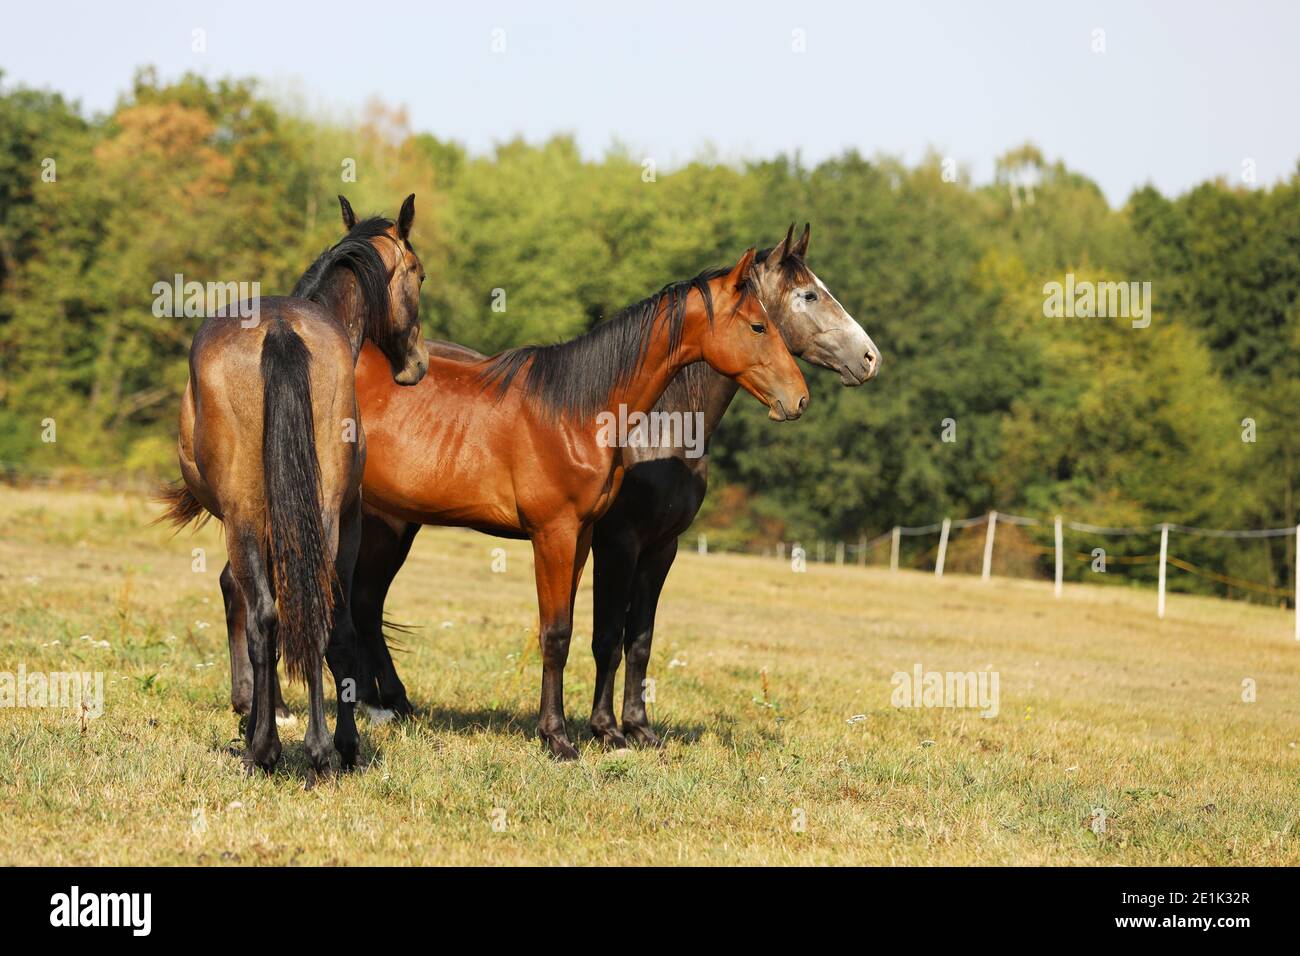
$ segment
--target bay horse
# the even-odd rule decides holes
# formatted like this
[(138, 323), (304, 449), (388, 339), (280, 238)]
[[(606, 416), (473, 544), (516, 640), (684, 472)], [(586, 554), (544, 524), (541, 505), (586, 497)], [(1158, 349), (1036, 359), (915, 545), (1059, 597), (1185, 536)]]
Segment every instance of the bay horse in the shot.
[(415, 214), (413, 194), (403, 202), (397, 221), (376, 217), (358, 222), (346, 198), (339, 198), (348, 234), (314, 261), (289, 296), (260, 298), (251, 324), (235, 315), (206, 318), (191, 344), (188, 382), (182, 399), (178, 445), (182, 481), (162, 496), (169, 506), (162, 519), (180, 526), (214, 516), (223, 523), (229, 560), (221, 576), (231, 648), (232, 704), (247, 713), (245, 766), (271, 771), (282, 753), (274, 716), (279, 687), (275, 669), (282, 647), (289, 676), (306, 681), (311, 702), (304, 747), (316, 772), (329, 766), (331, 748), (325, 719), (321, 660), (324, 653), (336, 685), (337, 711), (334, 744), (345, 769), (354, 765), (359, 741), (354, 718), (355, 636), (347, 604), (361, 529), (360, 488), (366, 451), (354, 383), (354, 367), (364, 341), (375, 344), (388, 381), (410, 387), (423, 379), (429, 361), (419, 322), (419, 291), (425, 271), (408, 238)]
[[(679, 371), (653, 410), (703, 414), (706, 454), (693, 458), (680, 447), (636, 447), (624, 449), (625, 475), (617, 499), (596, 523), (593, 535), (594, 609), (593, 650), (597, 669), (591, 727), (596, 738), (611, 747), (625, 747), (628, 740), (647, 747), (661, 744), (649, 723), (642, 693), (651, 649), (656, 609), (663, 583), (674, 561), (680, 535), (692, 524), (706, 495), (708, 468), (707, 442), (736, 395), (737, 383), (699, 362)], [(753, 275), (759, 298), (792, 354), (838, 374), (844, 386), (857, 387), (878, 375), (882, 359), (875, 343), (806, 264), (810, 233), (808, 224), (796, 241), (792, 224), (781, 244), (757, 253)], [(420, 525), (374, 509), (367, 503), (362, 545), (367, 564), (354, 582), (353, 611), (360, 642), (363, 703), (404, 716), (413, 712), (383, 636), (383, 604), (390, 584), (405, 559)], [(483, 359), (478, 352), (449, 343), (431, 342), (433, 353), (470, 362)], [(613, 709), (615, 676), (624, 653), (627, 659), (620, 733)]]
[[(364, 476), (365, 508), (381, 515), (378, 535), (365, 530), (353, 587), (353, 613), (382, 614), (383, 595), (420, 525), (466, 526), (498, 536), (529, 539), (533, 546), (543, 670), (537, 732), (555, 758), (569, 761), (579, 755), (569, 738), (562, 701), (563, 676), (572, 630), (575, 593), (590, 550), (594, 526), (617, 496), (625, 474), (624, 450), (598, 424), (604, 414), (648, 413), (683, 367), (703, 361), (766, 404), (772, 420), (793, 420), (804, 412), (808, 396), (802, 376), (779, 334), (772, 334), (751, 273), (756, 251), (749, 249), (735, 265), (672, 284), (571, 341), (553, 346), (520, 348), (473, 361), (432, 352), (430, 381), (409, 390), (392, 386), (374, 349), (364, 348), (357, 368), (357, 390), (370, 449)], [(385, 519), (403, 526), (399, 559), (382, 529)]]

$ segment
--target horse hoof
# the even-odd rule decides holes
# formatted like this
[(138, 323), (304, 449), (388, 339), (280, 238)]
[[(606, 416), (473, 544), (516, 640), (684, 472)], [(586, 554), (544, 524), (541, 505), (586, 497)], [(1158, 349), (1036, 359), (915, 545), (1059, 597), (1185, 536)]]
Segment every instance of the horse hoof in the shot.
[(604, 747), (611, 750), (626, 749), (628, 745), (624, 735), (615, 727), (599, 727), (592, 724), (591, 729), (596, 740)]
[(359, 745), (359, 741), (346, 741), (342, 742), (335, 740), (335, 749), (338, 753), (340, 758), (340, 771), (347, 772), (356, 768)]
[(552, 755), (556, 760), (564, 762), (576, 761), (579, 756), (577, 749), (567, 739), (560, 737), (547, 737), (546, 741)]
[(325, 746), (307, 746), (307, 755), (311, 771), (318, 776), (327, 775), (331, 767), (331, 758), (335, 749), (327, 743)]
[(661, 740), (648, 725), (624, 725), (624, 733), (630, 742), (642, 747), (658, 749), (664, 747)]
[(362, 701), (373, 711), (378, 710), (390, 712), (396, 720), (402, 720), (412, 717), (416, 710), (405, 693), (391, 694), (384, 694), (380, 693), (367, 700)]
[(280, 749), (277, 745), (261, 754), (250, 752), (245, 758), (245, 766), (250, 775), (258, 769), (268, 775), (273, 774), (280, 757)]

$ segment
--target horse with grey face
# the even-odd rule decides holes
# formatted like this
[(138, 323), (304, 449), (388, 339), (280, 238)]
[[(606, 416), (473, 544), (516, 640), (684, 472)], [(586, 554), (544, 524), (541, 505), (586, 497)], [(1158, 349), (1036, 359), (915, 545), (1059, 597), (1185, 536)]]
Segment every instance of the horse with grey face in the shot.
[[(597, 669), (591, 728), (596, 738), (611, 747), (625, 747), (628, 740), (647, 746), (661, 745), (647, 718), (643, 693), (660, 591), (677, 553), (678, 538), (696, 518), (707, 489), (708, 441), (738, 391), (735, 382), (699, 362), (679, 372), (652, 411), (702, 419), (704, 455), (693, 456), (682, 444), (622, 448), (627, 473), (611, 509), (596, 522), (593, 537), (594, 571), (594, 627), (592, 647)], [(882, 356), (872, 340), (805, 263), (810, 227), (795, 241), (793, 224), (781, 244), (758, 254), (752, 274), (770, 321), (779, 329), (791, 353), (838, 374), (845, 386), (858, 387), (878, 375)], [(420, 526), (366, 506), (361, 558), (352, 593), (353, 615), (360, 641), (359, 698), (369, 706), (407, 715), (413, 710), (383, 638), (383, 605), (391, 582), (402, 565)], [(472, 362), (483, 359), (479, 352), (451, 343), (429, 342), (430, 354)], [(621, 732), (613, 710), (614, 679), (622, 657), (627, 656)]]

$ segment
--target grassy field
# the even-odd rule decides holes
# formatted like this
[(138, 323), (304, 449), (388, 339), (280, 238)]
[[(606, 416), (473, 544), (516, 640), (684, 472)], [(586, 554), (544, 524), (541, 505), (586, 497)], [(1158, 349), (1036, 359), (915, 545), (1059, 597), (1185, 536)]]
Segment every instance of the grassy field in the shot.
[[(458, 531), (426, 530), (394, 587), (390, 616), (419, 626), (396, 659), (421, 715), (405, 724), (362, 724), (363, 766), (308, 786), (301, 722), (281, 729), (286, 755), (274, 777), (243, 773), (237, 719), (229, 709), (225, 631), (217, 578), (225, 558), (219, 528), (177, 537), (146, 525), (156, 509), (138, 497), (0, 488), (0, 671), (103, 671), (107, 706), (98, 720), (59, 710), (0, 708), (0, 864), (633, 864), (1300, 864), (1300, 660), (1289, 612), (1174, 594), (1166, 621), (1156, 621), (1153, 593), (1116, 587), (1069, 586), (1059, 602), (1042, 583), (812, 565), (803, 575), (772, 559), (682, 554), (666, 587), (651, 671), (657, 682), (653, 721), (668, 743), (664, 751), (604, 752), (586, 730), (594, 670), (590, 655), (590, 572), (585, 578), (566, 686), (566, 708), (583, 756), (576, 764), (556, 765), (532, 736), (540, 677), (528, 546)], [(961, 708), (899, 709), (891, 705), (891, 676), (920, 664), (927, 671), (997, 671), (1001, 712), (990, 720)], [(506, 573), (490, 571), (495, 547), (508, 552)], [(206, 548), (206, 573), (191, 570), (195, 547)], [(287, 687), (289, 706), (303, 714), (302, 689)], [(1105, 810), (1105, 832), (1093, 831), (1094, 808)], [(1256, 681), (1257, 700), (1242, 701), (1247, 678)]]

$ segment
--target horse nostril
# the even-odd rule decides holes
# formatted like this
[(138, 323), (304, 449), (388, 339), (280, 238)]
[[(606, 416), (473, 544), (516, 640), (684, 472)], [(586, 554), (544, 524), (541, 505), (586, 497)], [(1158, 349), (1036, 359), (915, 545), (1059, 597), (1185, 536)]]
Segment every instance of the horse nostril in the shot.
[(808, 398), (806, 394), (800, 398), (798, 405), (798, 414), (802, 414), (805, 410), (808, 403)]

